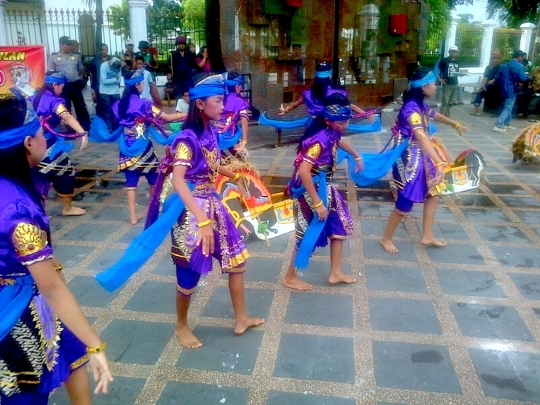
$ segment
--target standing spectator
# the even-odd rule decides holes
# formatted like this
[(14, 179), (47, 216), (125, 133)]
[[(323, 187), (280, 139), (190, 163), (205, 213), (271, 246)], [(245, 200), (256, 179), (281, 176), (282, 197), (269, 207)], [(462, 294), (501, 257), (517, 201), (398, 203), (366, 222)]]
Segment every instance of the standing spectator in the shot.
[(196, 54), (196, 48), (194, 43), (190, 42), (188, 45), (188, 49), (191, 53)]
[(71, 53), (71, 39), (67, 36), (63, 36), (59, 38), (60, 52), (52, 53), (47, 64), (47, 70), (51, 72), (63, 72), (68, 80), (63, 90), (62, 96), (66, 103), (66, 107), (70, 112), (72, 101), (74, 106), (78, 121), (85, 130), (88, 130), (90, 126), (90, 118), (86, 108), (79, 80), (83, 73), (83, 67), (80, 55)]
[(496, 83), (495, 77), (500, 67), (500, 52), (494, 52), (491, 57), (490, 63), (486, 68), (482, 78), (481, 84), (476, 92), (475, 98), (473, 102), (475, 109), (473, 115), (480, 116), (479, 107), (484, 98), (484, 112), (489, 110), (488, 106), (497, 106), (501, 103), (496, 102), (500, 99), (500, 91), (499, 87)]
[(525, 73), (522, 62), (525, 55), (521, 50), (516, 50), (513, 55), (513, 59), (502, 66), (496, 76), (496, 80), (501, 82), (501, 93), (503, 100), (504, 98), (503, 110), (495, 124), (493, 130), (497, 132), (504, 132), (515, 129), (514, 127), (510, 126), (510, 121), (512, 117), (512, 111), (516, 98), (516, 87), (519, 82), (526, 82), (530, 79)]
[(183, 114), (187, 114), (189, 109), (190, 99), (189, 92), (190, 91), (187, 90), (183, 91), (182, 97), (177, 101), (176, 107), (176, 111)]
[(192, 71), (195, 67), (195, 58), (193, 53), (186, 49), (186, 41), (184, 36), (180, 36), (176, 38), (177, 50), (172, 52), (169, 59), (169, 65), (171, 70), (174, 87), (175, 98), (177, 99), (181, 96), (183, 91), (192, 87)]
[(136, 69), (139, 70), (139, 69), (143, 71), (144, 77), (145, 86), (140, 94), (141, 99), (149, 100), (152, 101), (161, 108), (162, 104), (156, 84), (150, 72), (145, 69), (146, 65), (145, 66), (144, 58), (140, 55), (135, 56), (136, 64)]
[(125, 51), (121, 55), (122, 76), (130, 76), (134, 68), (135, 60), (134, 45), (132, 40), (128, 38), (125, 42)]
[(210, 62), (208, 55), (208, 49), (206, 45), (204, 45), (200, 48), (200, 52), (196, 57), (195, 62), (197, 66), (197, 71), (199, 72), (210, 73), (212, 70)]
[(158, 67), (158, 63), (156, 59), (154, 54), (149, 51), (149, 43), (146, 41), (139, 41), (139, 52), (136, 53), (136, 56), (142, 56), (144, 63), (144, 69), (151, 73), (153, 79), (155, 82), (155, 73)]
[(439, 64), (439, 68), (440, 72), (438, 80), (442, 85), (442, 101), (440, 111), (440, 113), (450, 118), (450, 109), (452, 105), (456, 103), (458, 92), (458, 78), (457, 73), (459, 73), (459, 63), (456, 59), (459, 50), (457, 46), (454, 45), (449, 47), (449, 56), (441, 60)]
[(174, 97), (174, 86), (172, 80), (172, 74), (168, 73), (170, 74), (167, 74), (167, 81), (164, 87), (164, 90), (166, 98), (168, 102), (169, 107), (171, 107), (172, 106), (171, 101), (171, 94), (173, 99)]
[(116, 101), (120, 100), (120, 78), (121, 62), (117, 57), (113, 57), (106, 62), (101, 64), (100, 71), (100, 79), (98, 105), (101, 107), (98, 110), (104, 115), (100, 116), (106, 123), (109, 131), (110, 132), (115, 129), (115, 118), (112, 110), (112, 106)]
[(93, 58), (92, 62), (90, 63), (89, 70), (91, 83), (92, 93), (92, 97), (96, 103), (96, 115), (103, 116), (105, 112), (99, 110), (100, 106), (98, 102), (99, 98), (100, 76), (100, 69), (102, 64), (107, 61), (111, 58), (108, 53), (108, 45), (104, 44), (101, 44), (101, 50), (100, 54)]

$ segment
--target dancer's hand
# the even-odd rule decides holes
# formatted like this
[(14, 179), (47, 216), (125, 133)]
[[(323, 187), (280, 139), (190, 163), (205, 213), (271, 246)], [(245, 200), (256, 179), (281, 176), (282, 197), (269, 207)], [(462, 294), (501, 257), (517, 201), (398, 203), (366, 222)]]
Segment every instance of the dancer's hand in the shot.
[(375, 114), (371, 114), (366, 116), (367, 120), (371, 122), (372, 123), (374, 123), (376, 119), (376, 118)]
[(320, 221), (325, 221), (328, 215), (328, 212), (324, 204), (323, 204), (316, 208), (315, 207), (315, 211)]
[(88, 133), (81, 138), (82, 141), (80, 149), (81, 151), (85, 149), (88, 145), (89, 142), (88, 137)]
[(356, 164), (355, 167), (354, 171), (358, 173), (362, 172), (364, 169), (364, 163), (362, 159), (358, 159), (358, 160), (355, 159)]
[(462, 133), (464, 132), (468, 133), (470, 131), (469, 128), (461, 124), (456, 128), (456, 129), (460, 137), (461, 135), (462, 137)]
[(93, 372), (94, 380), (98, 383), (94, 391), (95, 394), (102, 392), (106, 394), (108, 393), (108, 388), (109, 382), (112, 382), (114, 380), (110, 371), (107, 359), (104, 351), (98, 353), (90, 355), (90, 361), (91, 367)]
[(444, 168), (447, 166), (444, 165), (436, 167), (436, 174), (434, 179), (434, 183), (437, 184), (439, 184), (442, 180), (444, 178), (445, 172)]
[(197, 246), (202, 243), (202, 252), (205, 257), (207, 257), (214, 253), (214, 234), (212, 226), (212, 223), (207, 225), (199, 228), (199, 239), (197, 243)]
[(282, 103), (279, 108), (279, 113), (278, 115), (284, 115), (288, 112), (287, 111), (284, 106), (283, 103)]

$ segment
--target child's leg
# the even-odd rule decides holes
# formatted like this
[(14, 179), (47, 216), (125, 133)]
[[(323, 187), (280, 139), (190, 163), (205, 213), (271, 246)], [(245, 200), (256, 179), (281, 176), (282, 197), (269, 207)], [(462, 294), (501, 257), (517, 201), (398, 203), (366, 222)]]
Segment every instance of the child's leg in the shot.
[(195, 290), (201, 275), (187, 267), (183, 267), (176, 265), (177, 284), (176, 305), (177, 317), (175, 333), (179, 341), (184, 347), (194, 349), (202, 346), (202, 342), (194, 335), (189, 327), (188, 320), (188, 313), (191, 297)]
[[(236, 323), (235, 322), (234, 332), (239, 335), (244, 333), (249, 328), (258, 326), (264, 324), (264, 319), (260, 318), (249, 318), (245, 307), (243, 277), (243, 270), (236, 272), (229, 272), (229, 288), (232, 302), (235, 313)], [(239, 270), (238, 268), (234, 270)]]
[(125, 170), (126, 181), (125, 188), (127, 195), (128, 206), (130, 215), (130, 223), (133, 225), (137, 224), (140, 218), (136, 212), (136, 191), (138, 182), (141, 174), (137, 172), (129, 170)]
[(446, 243), (439, 240), (434, 237), (433, 232), (433, 227), (435, 214), (439, 199), (439, 196), (429, 196), (424, 204), (423, 217), (423, 234), (421, 238), (420, 243), (426, 245), (430, 245), (434, 246), (441, 247), (446, 245)]
[(390, 253), (397, 253), (399, 252), (393, 243), (392, 239), (393, 235), (399, 224), (404, 216), (408, 216), (412, 210), (413, 205), (413, 201), (409, 200), (403, 196), (399, 191), (398, 195), (395, 208), (390, 215), (385, 231), (380, 243), (385, 250)]
[(331, 272), (329, 277), (328, 282), (332, 284), (341, 283), (345, 283), (349, 284), (357, 281), (354, 277), (347, 275), (342, 272), (341, 265), (341, 261), (343, 245), (343, 239), (332, 239), (330, 244), (331, 258)]
[(72, 373), (68, 379), (65, 384), (66, 389), (72, 404), (73, 405), (92, 405), (89, 382), (86, 367), (80, 367)]
[(295, 247), (293, 251), (289, 267), (286, 274), (284, 278), (283, 285), (288, 288), (299, 291), (309, 291), (313, 290), (313, 285), (310, 284), (300, 279), (296, 273), (296, 270), (294, 264), (297, 253), (297, 248)]

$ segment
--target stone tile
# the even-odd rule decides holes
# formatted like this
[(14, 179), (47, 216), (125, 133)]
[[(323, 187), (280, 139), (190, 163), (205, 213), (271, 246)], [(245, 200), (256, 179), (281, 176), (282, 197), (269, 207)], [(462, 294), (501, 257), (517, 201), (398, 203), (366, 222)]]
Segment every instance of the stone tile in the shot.
[(174, 264), (172, 262), (169, 252), (167, 252), (163, 257), (162, 259), (156, 266), (152, 271), (155, 274), (174, 276), (176, 276), (176, 268)]
[(113, 194), (110, 192), (90, 191), (86, 191), (78, 194), (73, 197), (73, 201), (87, 203), (89, 202), (94, 203), (102, 203), (109, 199)]
[[(465, 230), (460, 224), (454, 222), (452, 223), (435, 221), (433, 228), (433, 231), (436, 238), (444, 239), (467, 240), (469, 239), (468, 233)], [(423, 231), (421, 226), (423, 226), (421, 222), (416, 223), (418, 231), (421, 235)], [(438, 211), (436, 215), (437, 218), (438, 213)]]
[(356, 400), (349, 398), (341, 398), (326, 396), (313, 395), (308, 392), (303, 394), (282, 392), (271, 390), (269, 393), (266, 405), (283, 405), (287, 404), (302, 405), (356, 405)]
[(408, 292), (427, 293), (426, 285), (421, 271), (416, 267), (404, 267), (380, 265), (373, 265), (367, 264), (365, 267), (365, 276), (368, 289), (373, 290), (401, 291)]
[(168, 382), (159, 399), (155, 405), (197, 405), (220, 404), (247, 404), (248, 400), (249, 390), (248, 389), (218, 385), (212, 385), (196, 383)]
[(79, 304), (79, 305), (89, 307), (99, 307), (103, 308), (108, 307), (114, 298), (118, 295), (118, 291), (111, 293), (104, 289), (97, 281), (94, 277), (86, 276), (75, 276), (68, 284), (69, 289), (75, 296)]
[(97, 223), (84, 223), (77, 225), (65, 234), (60, 240), (83, 241), (87, 241), (100, 242), (107, 238), (118, 229), (118, 226), (114, 225), (101, 224)]
[(459, 193), (460, 201), (460, 205), (464, 206), (481, 207), (495, 207), (496, 205), (488, 196), (480, 194), (471, 194)]
[(110, 361), (151, 365), (156, 363), (169, 340), (174, 333), (174, 324), (169, 324), (153, 322), (138, 321), (114, 319), (101, 334), (101, 338), (107, 342), (107, 355)]
[(516, 227), (504, 226), (488, 225), (476, 224), (473, 226), (483, 240), (493, 242), (523, 243), (530, 242), (528, 238)]
[(158, 313), (175, 314), (176, 312), (175, 306), (176, 292), (176, 283), (169, 282), (145, 281), (137, 290), (123, 308), (123, 309), (128, 310), (145, 312)]
[(347, 338), (282, 333), (273, 375), (277, 377), (282, 377), (339, 382), (352, 384), (355, 380), (353, 339)]
[(267, 245), (266, 241), (261, 240), (255, 237), (249, 239), (246, 244), (249, 252), (261, 252), (280, 253), (284, 252), (287, 248), (289, 240), (291, 233), (287, 233), (287, 234), (276, 237), (269, 240), (270, 246)]
[[(335, 288), (346, 289), (352, 287), (343, 284), (337, 285), (328, 284), (328, 278), (330, 274), (330, 268), (329, 257), (327, 262), (311, 260), (307, 268), (305, 269), (297, 270), (297, 275), (305, 281), (316, 286), (332, 286)], [(351, 269), (351, 264), (342, 262), (341, 266), (343, 273), (351, 275), (355, 277), (359, 277), (359, 272), (358, 268)]]
[(533, 274), (513, 273), (508, 273), (509, 276), (517, 287), (525, 299), (532, 300), (540, 300), (540, 275)]
[(508, 207), (531, 208), (540, 208), (540, 201), (532, 197), (517, 197), (501, 196), (499, 197)]
[(123, 257), (125, 250), (123, 249), (107, 249), (91, 263), (88, 266), (89, 269), (100, 271), (107, 269), (116, 263), (119, 259)]
[(385, 218), (386, 221), (394, 208), (394, 204), (385, 204), (369, 203), (363, 202), (358, 204), (359, 214), (362, 216), (379, 216)]
[(442, 334), (438, 319), (431, 301), (405, 299), (373, 297), (369, 299), (370, 313), (370, 322), (373, 329), (378, 330), (394, 331), (416, 333)]
[[(437, 220), (444, 220), (457, 221), (454, 215), (450, 209), (442, 205), (445, 201), (441, 199), (437, 208), (435, 218), (435, 224), (437, 224)], [(421, 219), (423, 218), (423, 204), (414, 204), (411, 214), (414, 218)]]
[(212, 370), (227, 373), (236, 373), (248, 375), (252, 374), (256, 359), (261, 343), (263, 335), (263, 330), (251, 329), (242, 335), (235, 335), (232, 328), (224, 328), (204, 326), (196, 326), (193, 332), (203, 343), (203, 347), (196, 350), (183, 350), (179, 357), (176, 366), (184, 368), (192, 368), (200, 370)]
[[(94, 404), (105, 405), (116, 405), (120, 404), (125, 405), (130, 405), (134, 404), (137, 397), (148, 379), (144, 378), (134, 378), (118, 376), (114, 376), (114, 381), (109, 386), (109, 390), (108, 394), (92, 394), (92, 400)], [(64, 385), (55, 391), (49, 399), (49, 405), (64, 405), (71, 404), (70, 400)], [(91, 390), (92, 392), (96, 384), (90, 374), (89, 377)]]
[[(315, 256), (330, 256), (330, 242), (328, 242), (328, 246), (322, 247), (317, 248), (313, 254)], [(343, 240), (343, 244), (342, 257), (346, 258), (350, 257), (350, 239)]]
[[(252, 257), (247, 261), (246, 270), (244, 274), (244, 280), (247, 281), (264, 282), (277, 283), (280, 275), (283, 264), (283, 259)], [(228, 277), (227, 275), (223, 275), (223, 277)]]
[(380, 244), (378, 238), (377, 240), (369, 239), (363, 239), (364, 256), (366, 259), (393, 260), (417, 261), (412, 242), (399, 240), (394, 240), (394, 244), (400, 252), (397, 254), (389, 253), (384, 250)]
[(443, 346), (380, 341), (372, 341), (376, 386), (400, 389), (461, 394), (462, 391), (449, 355), (448, 349)]
[(96, 220), (111, 221), (116, 221), (129, 222), (129, 211), (126, 203), (126, 207), (107, 206), (101, 208), (92, 215), (92, 219)]
[(481, 209), (464, 208), (460, 208), (466, 216), (469, 221), (476, 222), (511, 222), (510, 218), (507, 217), (502, 211), (498, 210), (479, 208)]
[[(381, 220), (362, 219), (359, 224), (361, 228), (361, 235), (371, 235), (383, 236), (387, 223), (388, 218), (381, 218)], [(409, 237), (408, 233), (403, 222), (401, 222), (396, 230), (394, 234), (397, 237)]]
[(538, 248), (530, 247), (508, 247), (490, 246), (490, 249), (502, 265), (506, 266), (517, 267), (536, 268), (540, 268), (540, 257), (538, 254)]
[(454, 316), (463, 335), (467, 336), (484, 338), (530, 341), (535, 341), (535, 339), (517, 312), (515, 308), (507, 306), (499, 306), (475, 304), (455, 303), (450, 303)]
[(445, 269), (437, 269), (436, 271), (442, 288), (445, 294), (452, 295), (475, 296), (479, 297), (500, 298), (506, 298), (506, 295), (492, 272), (486, 271), (453, 270)]
[(520, 217), (525, 224), (540, 224), (540, 211), (531, 211), (513, 210), (513, 211), (516, 215)]
[(119, 237), (117, 241), (121, 243), (123, 243), (130, 244), (138, 235), (142, 233), (144, 229), (144, 225), (143, 221), (140, 221), (140, 223), (134, 226), (131, 226), (123, 235)]
[(524, 353), (512, 351), (507, 351), (487, 350), (470, 348), (469, 352), (477, 374), (479, 378), (485, 395), (491, 398), (515, 400), (535, 402), (540, 402), (540, 355), (533, 353)]
[(353, 328), (353, 303), (352, 296), (348, 295), (296, 292), (291, 292), (291, 296), (285, 317), (285, 323), (317, 325), (324, 326)]
[(394, 199), (390, 191), (390, 190), (381, 191), (377, 190), (376, 191), (370, 190), (357, 190), (357, 199), (360, 203), (365, 202), (370, 202), (374, 201), (381, 202), (394, 202)]
[(434, 262), (449, 263), (470, 264), (481, 265), (485, 263), (483, 258), (473, 245), (465, 245), (448, 243), (446, 246), (441, 248), (432, 246), (426, 246), (425, 248), (430, 258)]
[(66, 269), (73, 267), (77, 265), (90, 254), (94, 251), (94, 247), (78, 246), (70, 246), (62, 245), (58, 243), (54, 243), (54, 254), (57, 259), (61, 262)]
[[(220, 286), (215, 288), (213, 293), (203, 310), (201, 315), (208, 317), (234, 318), (234, 312), (228, 287)], [(250, 315), (250, 316), (267, 318), (274, 295), (274, 291), (263, 289), (245, 288), (244, 292), (246, 307)]]
[[(488, 187), (492, 193), (497, 194), (506, 194), (523, 195), (527, 195), (528, 193), (521, 187), (517, 185), (513, 184), (503, 184), (505, 185), (497, 184), (493, 184), (489, 183)], [(491, 175), (489, 180), (493, 181), (495, 180), (491, 180)]]

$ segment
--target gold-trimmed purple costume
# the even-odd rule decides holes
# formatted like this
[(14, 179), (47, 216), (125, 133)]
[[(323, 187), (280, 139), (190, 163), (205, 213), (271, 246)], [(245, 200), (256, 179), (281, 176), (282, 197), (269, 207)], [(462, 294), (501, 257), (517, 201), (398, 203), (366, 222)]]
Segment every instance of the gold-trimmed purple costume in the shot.
[[(187, 167), (185, 181), (193, 186), (192, 193), (198, 205), (213, 222), (215, 248), (214, 257), (218, 260), (223, 273), (244, 272), (245, 261), (249, 256), (244, 242), (240, 236), (229, 213), (221, 201), (215, 189), (215, 182), (220, 161), (220, 154), (217, 130), (211, 126), (199, 139), (192, 130), (185, 130), (176, 136), (171, 149), (173, 157), (173, 166), (183, 165)], [(180, 294), (189, 295), (193, 293), (201, 274), (207, 274), (212, 268), (212, 257), (205, 257), (202, 253), (202, 244), (196, 245), (200, 229), (196, 226), (198, 221), (186, 206), (171, 230), (172, 247), (171, 252), (172, 259), (177, 268), (177, 289)]]

